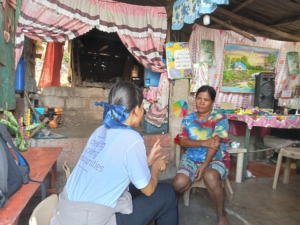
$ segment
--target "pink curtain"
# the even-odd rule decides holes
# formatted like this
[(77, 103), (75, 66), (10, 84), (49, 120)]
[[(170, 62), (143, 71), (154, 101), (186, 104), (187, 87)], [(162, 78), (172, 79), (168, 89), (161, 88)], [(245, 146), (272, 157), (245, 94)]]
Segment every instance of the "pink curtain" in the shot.
[[(294, 42), (284, 42), (260, 37), (256, 37), (256, 43), (232, 31), (226, 31), (206, 28), (195, 24), (193, 27), (193, 31), (190, 37), (189, 44), (192, 62), (193, 63), (200, 63), (201, 40), (209, 40), (214, 41), (215, 49), (215, 59), (217, 64), (209, 67), (209, 85), (214, 87), (217, 92), (216, 102), (214, 106), (219, 109), (221, 101), (235, 102), (237, 108), (242, 107), (246, 108), (249, 107), (253, 107), (254, 103), (254, 94), (242, 93), (221, 92), (223, 69), (223, 64), (224, 58), (225, 44), (230, 43), (234, 43), (238, 45), (243, 45), (276, 49), (280, 50), (280, 52), (276, 69), (275, 90), (275, 98), (278, 98), (283, 90), (287, 89), (289, 82), (294, 77), (288, 75), (287, 57), (286, 56), (287, 52), (298, 47), (292, 43)], [(297, 81), (300, 81), (294, 76), (295, 81), (291, 88), (293, 88)]]
[(23, 49), (24, 35), (32, 39), (48, 42), (64, 42), (74, 38), (87, 32), (94, 27), (105, 32), (117, 32), (134, 37), (144, 38), (150, 36), (165, 39), (167, 28), (167, 15), (164, 7), (160, 7), (140, 6), (117, 2), (109, 0), (22, 0), (21, 13), (17, 29), (16, 42), (16, 66), (18, 62)]
[(155, 72), (161, 73), (158, 89), (157, 98), (157, 102), (152, 105), (145, 117), (146, 121), (153, 125), (159, 127), (163, 124), (168, 122), (168, 106), (169, 86), (169, 82), (167, 73), (166, 66), (162, 60), (164, 39), (162, 38), (157, 38), (150, 35), (144, 38), (136, 38), (131, 36), (125, 35), (118, 33), (119, 36), (124, 45), (125, 45), (131, 54), (145, 67)]
[(33, 0), (23, 0), (22, 3), (21, 12), (19, 20), (16, 34), (15, 47), (15, 67), (16, 67), (21, 56), (23, 50), (24, 40), (24, 35), (31, 39), (46, 42), (59, 42), (61, 43), (74, 38), (83, 34), (87, 32), (92, 29), (92, 26), (88, 24), (72, 18), (63, 15), (42, 5), (37, 3)]

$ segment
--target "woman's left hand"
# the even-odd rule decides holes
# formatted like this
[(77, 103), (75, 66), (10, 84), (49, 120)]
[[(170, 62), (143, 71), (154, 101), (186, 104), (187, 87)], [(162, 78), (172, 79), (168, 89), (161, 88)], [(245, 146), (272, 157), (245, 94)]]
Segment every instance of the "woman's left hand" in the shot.
[(154, 144), (148, 156), (147, 161), (149, 166), (153, 164), (153, 163), (157, 158), (160, 154), (162, 149), (161, 144), (161, 142), (159, 138)]

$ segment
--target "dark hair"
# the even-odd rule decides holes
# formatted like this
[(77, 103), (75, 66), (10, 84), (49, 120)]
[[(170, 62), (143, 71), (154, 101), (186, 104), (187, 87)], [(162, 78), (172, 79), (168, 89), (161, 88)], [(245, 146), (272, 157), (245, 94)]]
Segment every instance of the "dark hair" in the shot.
[(129, 82), (121, 82), (116, 84), (112, 87), (112, 88), (109, 93), (108, 99), (108, 103), (111, 104), (121, 105), (126, 107), (126, 112), (130, 112), (137, 106), (141, 107), (143, 100), (143, 96), (142, 92), (138, 87), (133, 84)]
[(197, 97), (199, 93), (204, 92), (208, 92), (208, 94), (209, 94), (212, 101), (214, 101), (216, 96), (216, 92), (214, 88), (210, 86), (206, 85), (202, 86), (198, 89), (198, 90), (196, 94), (196, 98)]

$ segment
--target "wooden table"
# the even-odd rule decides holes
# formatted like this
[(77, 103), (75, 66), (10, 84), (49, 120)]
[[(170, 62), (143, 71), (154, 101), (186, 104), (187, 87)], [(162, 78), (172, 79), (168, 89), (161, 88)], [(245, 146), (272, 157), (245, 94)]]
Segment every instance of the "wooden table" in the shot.
[[(30, 165), (30, 175), (31, 179), (38, 181), (43, 181), (47, 174), (51, 170), (51, 189), (46, 192), (55, 193), (54, 184), (57, 177), (57, 165), (56, 161), (60, 154), (63, 148), (61, 147), (35, 147), (33, 148), (28, 148), (28, 151), (21, 153)], [(40, 184), (35, 182), (29, 182), (28, 184), (24, 184), (21, 189), (17, 192), (9, 199), (4, 207), (0, 209), (0, 224), (2, 225), (13, 224), (17, 225), (19, 216), (22, 211), (30, 199), (34, 194), (38, 188)]]

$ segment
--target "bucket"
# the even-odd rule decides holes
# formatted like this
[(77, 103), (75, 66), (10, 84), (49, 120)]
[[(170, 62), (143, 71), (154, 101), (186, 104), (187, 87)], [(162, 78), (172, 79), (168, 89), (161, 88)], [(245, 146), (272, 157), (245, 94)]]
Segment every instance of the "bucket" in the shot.
[(19, 64), (18, 62), (17, 68), (15, 74), (15, 91), (19, 92), (23, 92), (24, 90), (24, 76), (25, 72), (24, 65), (24, 59), (20, 59)]
[[(38, 117), (40, 118), (40, 114), (41, 115), (45, 114), (45, 108), (42, 108), (36, 107), (34, 108), (36, 112)], [(32, 110), (31, 112), (33, 119), (33, 123), (38, 123), (38, 120), (35, 116)]]

